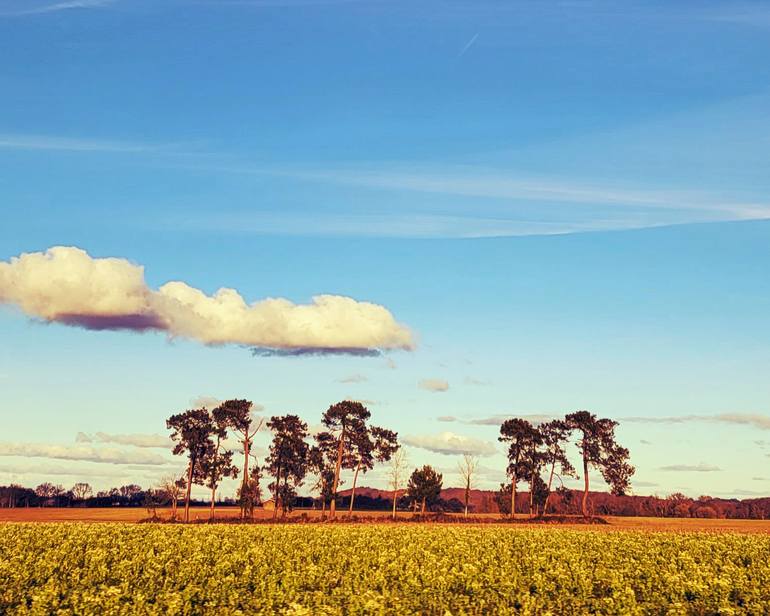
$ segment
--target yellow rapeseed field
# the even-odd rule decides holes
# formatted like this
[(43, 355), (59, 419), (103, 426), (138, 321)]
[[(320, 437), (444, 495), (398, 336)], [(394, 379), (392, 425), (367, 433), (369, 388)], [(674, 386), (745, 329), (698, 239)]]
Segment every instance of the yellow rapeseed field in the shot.
[(545, 528), (509, 528), (500, 526), (336, 525), (242, 525), (22, 524), (0, 524), (0, 614), (248, 614), (252, 613), (353, 614), (422, 613), (433, 614), (719, 614), (770, 614), (770, 536), (722, 533), (654, 533), (627, 531), (596, 532)]

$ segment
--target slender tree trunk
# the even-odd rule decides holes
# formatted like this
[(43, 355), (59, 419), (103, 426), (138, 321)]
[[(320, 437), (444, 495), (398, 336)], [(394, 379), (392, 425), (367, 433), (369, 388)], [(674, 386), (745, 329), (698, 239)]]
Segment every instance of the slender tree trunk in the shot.
[(186, 490), (185, 499), (185, 522), (189, 522), (189, 514), (190, 500), (191, 490), (193, 471), (194, 462), (194, 458), (191, 458), (188, 465), (188, 470)]
[(360, 469), (361, 464), (360, 460), (356, 467), (355, 471), (352, 485), (351, 496), (349, 506), (349, 515), (352, 515), (354, 504), (355, 492), (358, 474)]
[(512, 479), (512, 483), (511, 506), (511, 519), (515, 519), (516, 492), (517, 479), (515, 474), (513, 474)]
[(322, 504), (321, 517), (322, 521), (325, 517), (326, 503), (326, 500), (322, 493), (321, 501), (322, 499)]
[(534, 482), (530, 482), (529, 499), (529, 514), (531, 519), (533, 517), (534, 497), (533, 499), (534, 493)]
[(215, 505), (216, 480), (219, 472), (218, 465), (220, 442), (220, 437), (218, 434), (216, 444), (216, 448), (214, 452), (214, 456), (211, 481), (212, 485), (212, 493), (210, 507), (210, 521), (214, 519)]
[(589, 486), (588, 465), (588, 461), (586, 456), (585, 447), (583, 450), (583, 459), (584, 481), (584, 491), (582, 499), (582, 511), (583, 517), (588, 518), (588, 500)]
[(343, 451), (344, 447), (345, 429), (343, 425), (338, 446), (337, 457), (334, 478), (332, 488), (332, 499), (330, 505), (330, 518), (333, 519), (336, 513), (336, 499), (342, 462)]
[(394, 490), (393, 503), (392, 515), (392, 519), (396, 520), (396, 511), (398, 496), (398, 490)]
[(548, 491), (543, 507), (543, 516), (547, 515), (547, 507), (550, 499), (552, 483), (555, 471), (555, 467), (556, 461), (555, 463), (555, 459), (550, 470), (548, 485)]
[(275, 478), (274, 501), (274, 505), (273, 520), (277, 519), (278, 510), (279, 504), (280, 484), (281, 472), (281, 461), (279, 457), (279, 459)]
[(421, 515), (423, 515), (425, 514), (426, 506), (426, 498), (423, 498), (422, 500), (421, 511)]
[(247, 488), (248, 476), (250, 441), (248, 434), (248, 428), (247, 428), (243, 438), (244, 462), (243, 477), (241, 487), (240, 509), (241, 511), (240, 515), (242, 519), (246, 517), (245, 496)]
[(469, 501), (470, 485), (470, 481), (469, 477), (466, 481), (465, 491), (464, 506), (464, 517), (468, 518), (468, 507)]
[(287, 486), (288, 484), (288, 473), (286, 473), (284, 477), (284, 488), (282, 492), (284, 496), (282, 499), (282, 518), (285, 518), (287, 511), (287, 504), (285, 496), (288, 494)]

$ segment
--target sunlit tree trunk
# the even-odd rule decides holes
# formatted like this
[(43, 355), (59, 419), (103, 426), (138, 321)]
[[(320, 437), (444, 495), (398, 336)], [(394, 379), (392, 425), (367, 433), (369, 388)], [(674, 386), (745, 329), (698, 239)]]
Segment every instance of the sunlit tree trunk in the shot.
[(330, 518), (334, 519), (336, 512), (336, 498), (341, 468), (344, 446), (345, 430), (343, 426), (340, 436), (338, 447), (334, 478), (332, 488), (332, 499), (330, 505)]
[(188, 465), (187, 483), (186, 487), (185, 502), (185, 522), (189, 522), (189, 514), (190, 500), (192, 480), (193, 472), (194, 460), (195, 459), (191, 458)]
[(280, 495), (280, 487), (281, 469), (280, 458), (275, 479), (274, 502), (273, 520), (277, 519), (279, 503)]
[(516, 491), (517, 480), (515, 472), (512, 477), (512, 483), (511, 506), (511, 518), (515, 520)]
[(425, 514), (426, 506), (426, 498), (423, 498), (422, 501), (421, 510), (421, 514), (423, 515)]
[(351, 496), (349, 506), (349, 515), (352, 515), (354, 504), (355, 492), (357, 480), (357, 476), (358, 476), (361, 464), (360, 460), (356, 467), (355, 471), (352, 485)]
[(398, 496), (398, 490), (394, 490), (393, 503), (392, 515), (392, 519), (396, 520), (396, 512)]
[(588, 518), (588, 509), (587, 505), (589, 489), (588, 462), (586, 454), (585, 448), (583, 448), (583, 460), (584, 482), (584, 491), (582, 499), (582, 513), (584, 517)]
[(240, 513), (241, 518), (245, 518), (246, 514), (246, 509), (245, 496), (247, 489), (248, 477), (249, 475), (248, 470), (249, 462), (250, 440), (246, 433), (243, 440), (244, 462), (243, 477), (241, 486)]
[(215, 496), (219, 469), (218, 468), (218, 464), (220, 441), (220, 437), (217, 436), (216, 448), (214, 452), (214, 456), (211, 481), (212, 486), (211, 489), (210, 516), (210, 521), (213, 521), (215, 513)]
[(543, 516), (547, 515), (547, 509), (551, 494), (552, 483), (555, 472), (555, 465), (556, 463), (554, 459), (550, 472), (547, 489), (547, 493), (545, 501), (543, 507)]

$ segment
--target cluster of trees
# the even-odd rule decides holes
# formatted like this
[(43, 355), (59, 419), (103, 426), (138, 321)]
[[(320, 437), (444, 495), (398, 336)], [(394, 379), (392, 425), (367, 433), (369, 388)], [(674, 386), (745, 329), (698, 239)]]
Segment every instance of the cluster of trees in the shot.
[[(230, 434), (236, 434), (241, 444), (244, 461), (242, 480), (237, 495), (242, 517), (251, 515), (255, 506), (260, 505), (262, 494), (261, 479), (266, 476), (272, 479), (267, 487), (272, 495), (276, 516), (291, 510), (297, 497), (297, 491), (310, 474), (318, 479), (312, 487), (318, 491), (324, 513), (328, 505), (331, 518), (336, 515), (337, 495), (343, 469), (353, 471), (353, 489), (349, 505), (350, 512), (354, 507), (355, 489), (359, 475), (373, 469), (375, 464), (390, 461), (399, 449), (396, 432), (369, 424), (370, 412), (359, 402), (343, 401), (329, 407), (320, 420), (325, 429), (311, 436), (306, 422), (292, 414), (271, 417), (265, 424), (272, 436), (268, 455), (262, 464), (251, 452), (252, 439), (262, 425), (262, 419), (255, 425), (251, 414), (252, 402), (245, 400), (228, 400), (212, 410), (204, 408), (188, 410), (170, 417), (166, 422), (175, 443), (173, 454), (188, 456), (187, 474), (178, 482), (184, 489), (184, 520), (189, 520), (190, 491), (193, 484), (204, 485), (212, 491), (211, 514), (213, 519), (216, 490), (224, 477), (236, 478), (240, 471), (232, 462), (233, 451), (224, 446)], [(403, 456), (396, 456), (395, 462), (401, 464)]]
[[(628, 490), (635, 468), (629, 464), (629, 450), (616, 443), (615, 434), (616, 421), (599, 418), (590, 412), (582, 410), (567, 415), (562, 419), (556, 419), (536, 425), (522, 418), (508, 419), (501, 424), (499, 441), (508, 443), (508, 461), (507, 474), (511, 479), (510, 484), (502, 484), (496, 499), (501, 512), (515, 516), (517, 484), (521, 481), (529, 483), (529, 510), (531, 515), (543, 515), (547, 513), (554, 480), (567, 476), (579, 478), (567, 455), (566, 446), (574, 434), (578, 436), (576, 444), (581, 457), (584, 484), (581, 508), (582, 515), (588, 517), (589, 469), (597, 469), (611, 488), (612, 494), (621, 495)], [(544, 473), (547, 477), (547, 481), (542, 478)]]
[[(439, 507), (443, 510), (468, 512), (468, 494), (476, 464), (474, 457), (465, 456), (469, 466), (468, 485), (464, 504), (457, 500), (443, 501), (440, 497), (443, 477), (430, 466), (415, 469), (407, 478), (407, 459), (394, 431), (370, 424), (371, 413), (362, 403), (347, 400), (331, 405), (321, 416), (322, 429), (311, 436), (306, 422), (293, 414), (272, 417), (264, 424), (272, 436), (267, 457), (262, 462), (251, 453), (252, 439), (263, 424), (262, 420), (255, 424), (251, 414), (252, 403), (246, 400), (228, 400), (212, 410), (205, 408), (188, 410), (170, 417), (166, 423), (175, 444), (173, 454), (188, 456), (186, 475), (163, 489), (173, 495), (175, 484), (184, 500), (184, 520), (189, 520), (191, 485), (204, 485), (212, 491), (210, 517), (214, 517), (215, 493), (224, 477), (236, 478), (242, 471), (233, 464), (233, 451), (224, 446), (231, 434), (236, 434), (242, 447), (244, 462), (241, 482), (237, 495), (242, 517), (249, 517), (262, 501), (262, 479), (268, 477), (270, 481), (267, 487), (274, 504), (274, 517), (284, 515), (295, 506), (298, 490), (310, 475), (316, 479), (310, 488), (317, 493), (323, 516), (335, 517), (340, 501), (347, 504), (349, 514), (353, 512), (359, 475), (373, 469), (377, 463), (390, 463), (388, 470), (389, 483), (393, 493), (390, 502), (394, 518), (398, 507), (411, 506), (416, 513)], [(352, 472), (352, 487), (346, 499), (340, 499), (341, 473), (346, 470)], [(366, 505), (381, 508), (381, 504), (367, 500)], [(175, 505), (177, 497), (170, 500)]]

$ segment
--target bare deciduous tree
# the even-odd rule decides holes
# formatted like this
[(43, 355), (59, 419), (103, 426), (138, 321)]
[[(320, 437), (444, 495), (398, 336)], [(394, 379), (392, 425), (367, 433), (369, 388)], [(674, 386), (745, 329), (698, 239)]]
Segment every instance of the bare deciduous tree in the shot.
[(92, 487), (87, 483), (79, 482), (75, 483), (71, 491), (74, 499), (78, 501), (83, 501), (89, 498), (92, 494)]
[(390, 461), (390, 465), (388, 470), (389, 486), (393, 491), (393, 499), (392, 518), (396, 519), (396, 509), (399, 496), (399, 491), (403, 489), (408, 470), (408, 457), (406, 451), (402, 448), (398, 448), (392, 456)]
[(458, 463), (458, 470), (463, 483), (464, 491), (464, 516), (468, 518), (470, 493), (473, 486), (473, 482), (479, 466), (479, 461), (477, 456), (465, 453), (461, 462)]
[(183, 476), (181, 479), (173, 476), (168, 476), (161, 479), (159, 483), (159, 489), (163, 491), (171, 506), (171, 519), (176, 521), (178, 501), (184, 493), (186, 486), (186, 482)]

